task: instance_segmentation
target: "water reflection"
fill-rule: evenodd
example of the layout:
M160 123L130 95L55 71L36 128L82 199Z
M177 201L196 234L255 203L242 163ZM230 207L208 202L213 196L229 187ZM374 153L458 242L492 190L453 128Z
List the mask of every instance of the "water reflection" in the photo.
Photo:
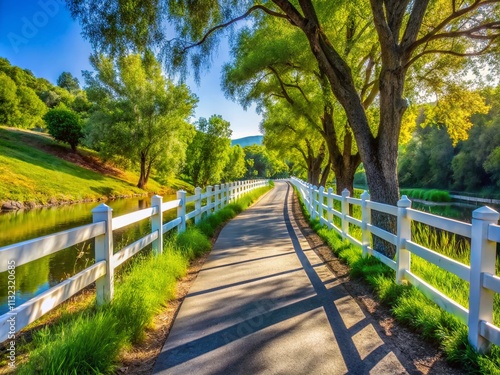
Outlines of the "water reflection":
M92 202L66 206L36 209L28 211L4 212L0 213L0 247L81 226L92 222L91 210L99 204ZM16 307L21 304L84 269L94 263L94 246L93 241L87 241L21 266L16 267ZM114 242L116 251L142 237L150 228L150 220L143 220L140 224L124 228L114 233ZM150 207L150 198L146 197L122 199L106 202L113 210L113 217ZM7 272L0 273L0 314L7 312ZM176 209L164 213L164 222L171 220L176 216ZM164 196L164 201L177 199L175 195ZM1 259L3 263L9 259Z

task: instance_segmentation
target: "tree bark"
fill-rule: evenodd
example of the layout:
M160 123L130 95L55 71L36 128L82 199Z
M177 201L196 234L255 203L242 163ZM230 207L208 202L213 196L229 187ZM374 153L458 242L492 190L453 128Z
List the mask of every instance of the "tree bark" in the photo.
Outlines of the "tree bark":
M308 182L315 186L319 186L320 182L320 177L322 174L322 165L324 160L326 156L326 152L324 142L320 147L318 155L314 155L314 150L308 142L307 147L308 151L307 160L306 160L308 167Z
M143 153L141 153L140 162L140 174L139 181L137 185L138 188L144 189L145 186L147 182L146 163L146 155Z
M346 131L343 144L343 151L340 150L338 137L334 126L333 115L330 106L325 106L322 118L323 132L323 136L328 146L331 168L335 175L336 181L336 194L342 195L341 194L344 189L349 190L352 196L354 187L353 186L354 176L357 168L361 162L359 152L353 153L353 143L352 134L349 128L346 127Z
M326 187L327 182L329 174L331 170L331 161L329 160L323 171L321 175L321 179L319 185L319 186L323 186Z

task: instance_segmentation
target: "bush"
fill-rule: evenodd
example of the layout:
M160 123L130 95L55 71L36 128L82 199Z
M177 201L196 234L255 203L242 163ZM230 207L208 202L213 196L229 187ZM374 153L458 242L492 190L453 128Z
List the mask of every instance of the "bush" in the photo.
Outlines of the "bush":
M65 109L51 109L45 114L43 118L47 125L49 132L56 140L67 143L71 146L72 150L75 151L83 135L81 123L79 117L72 111Z

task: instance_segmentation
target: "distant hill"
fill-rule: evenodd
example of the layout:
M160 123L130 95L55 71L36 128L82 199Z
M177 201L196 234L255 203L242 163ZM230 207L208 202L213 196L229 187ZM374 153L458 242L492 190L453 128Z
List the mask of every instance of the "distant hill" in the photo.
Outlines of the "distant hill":
M240 145L243 148L247 146L256 145L262 145L263 141L263 137L262 135L259 135L255 136L251 136L232 140L231 144L232 146L236 145Z

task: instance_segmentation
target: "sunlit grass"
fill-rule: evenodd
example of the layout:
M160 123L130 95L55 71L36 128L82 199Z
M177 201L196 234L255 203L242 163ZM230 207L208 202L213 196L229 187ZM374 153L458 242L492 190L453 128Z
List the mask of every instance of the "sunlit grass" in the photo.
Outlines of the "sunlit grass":
M0 127L0 173L2 177L0 181L0 201L11 201L30 202L34 204L48 204L60 201L77 201L110 197L128 196L162 190L161 186L153 180L149 181L146 191L136 187L138 176L131 172L123 172L120 178L103 175L64 160L63 160L40 149L46 147L61 147L61 152L65 152L64 147L56 144L53 140L44 136L18 131L11 131L4 127ZM25 140L29 138L29 144Z

